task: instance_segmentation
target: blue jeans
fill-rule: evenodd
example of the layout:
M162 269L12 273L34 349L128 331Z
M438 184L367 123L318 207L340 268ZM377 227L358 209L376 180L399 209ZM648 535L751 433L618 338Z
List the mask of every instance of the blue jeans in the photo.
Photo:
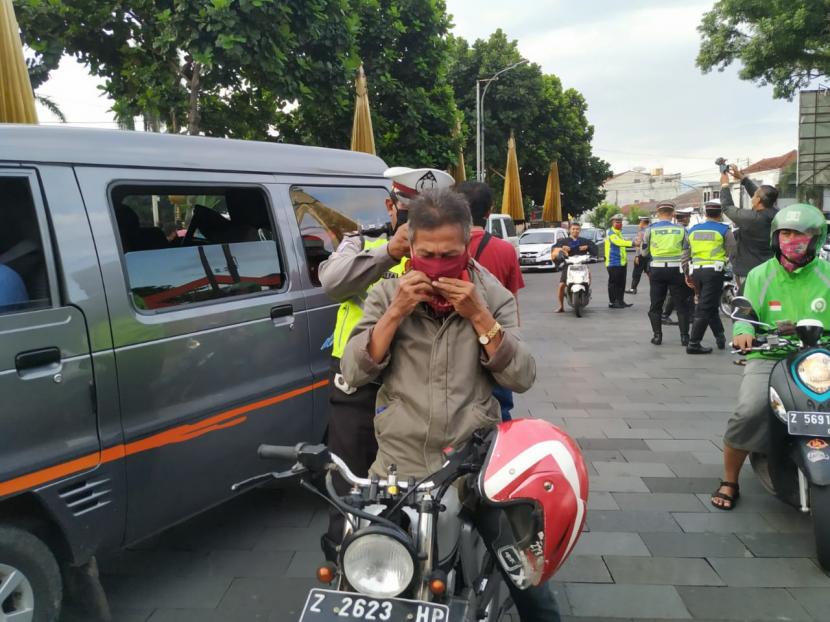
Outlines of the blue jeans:
M493 391L493 395L499 402L501 409L501 415L502 421L508 421L512 420L511 411L514 405L512 391L503 387L497 385Z

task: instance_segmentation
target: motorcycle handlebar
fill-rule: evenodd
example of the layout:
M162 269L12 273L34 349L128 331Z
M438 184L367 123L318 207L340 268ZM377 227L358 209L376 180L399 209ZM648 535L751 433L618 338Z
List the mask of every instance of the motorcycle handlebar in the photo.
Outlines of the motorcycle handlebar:
M297 460L298 454L303 444L301 443L294 446L280 446L263 444L259 446L257 452L260 459L270 459Z

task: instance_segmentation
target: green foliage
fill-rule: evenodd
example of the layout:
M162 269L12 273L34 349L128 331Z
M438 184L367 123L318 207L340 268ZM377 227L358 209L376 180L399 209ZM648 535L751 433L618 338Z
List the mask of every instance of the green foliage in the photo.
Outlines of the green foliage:
M91 73L105 79L103 91L114 100L114 111L120 124L129 127L134 116L143 117L147 127L177 132L186 127L191 133L265 139L277 119L278 110L310 93L327 93L332 83L344 80L357 65L353 53L355 23L346 0L212 0L134 0L128 4L115 0L18 0L15 7L25 43L36 53L29 69L34 88L43 83L65 53L73 56L88 66Z
M511 130L515 131L523 192L538 204L542 204L551 161L558 161L564 212L575 215L598 204L604 197L601 185L610 174L609 164L592 155L591 144L594 129L586 119L587 105L582 95L574 89L564 89L559 78L553 75L545 75L537 64L524 64L504 74L488 88L484 102L483 126L487 179L499 196L503 183L500 177L505 165L507 140ZM452 60L450 75L459 109L463 112L467 140L465 146L465 161L473 167L475 163L476 80L489 77L502 69L522 60L516 41L509 40L503 31L498 30L487 40L478 40L471 45L462 38L450 37Z
M350 9L357 21L355 54L363 63L368 83L370 107L378 155L391 165L445 167L456 163L459 138L453 137L457 114L452 88L447 78L448 58L447 34L450 26L444 0L350 0ZM348 148L354 110L354 73L349 73L344 80L331 84L324 91L307 95L297 109L285 115L284 133L287 141ZM332 105L332 96L338 104Z
M610 227L610 220L612 216L619 212L619 208L615 205L610 203L601 203L587 214L587 221L598 228L607 229Z
M705 14L698 28L702 38L697 64L705 73L715 68L721 71L733 62L740 61L742 65L739 74L742 79L774 86L774 97L790 99L814 79L821 76L830 76L830 2L826 0L719 0L710 11Z
M633 205L629 207L627 217L628 222L631 223L636 224L641 216L648 216L648 214L644 211L637 205Z

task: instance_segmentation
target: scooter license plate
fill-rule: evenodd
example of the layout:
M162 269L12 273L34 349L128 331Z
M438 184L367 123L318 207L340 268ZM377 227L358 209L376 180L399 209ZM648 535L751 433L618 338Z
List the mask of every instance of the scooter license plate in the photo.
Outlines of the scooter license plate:
M449 609L446 605L396 598L371 598L358 594L319 589L315 588L310 591L299 622L342 622L346 620L357 620L369 622L397 622L401 621L424 622L447 622L449 618Z
M788 414L788 430L789 434L799 436L830 437L830 413L805 412L797 411L790 411Z

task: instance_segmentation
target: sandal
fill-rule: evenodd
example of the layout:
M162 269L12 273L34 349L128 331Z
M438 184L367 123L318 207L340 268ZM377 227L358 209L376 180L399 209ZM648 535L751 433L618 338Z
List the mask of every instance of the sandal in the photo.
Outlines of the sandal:
M737 482L721 481L717 489L711 494L711 504L718 509L726 511L731 511L735 506L740 496L739 486ZM733 496L719 491L723 487L729 488L734 491ZM720 499L729 502L729 506L719 505L714 502L715 499Z

